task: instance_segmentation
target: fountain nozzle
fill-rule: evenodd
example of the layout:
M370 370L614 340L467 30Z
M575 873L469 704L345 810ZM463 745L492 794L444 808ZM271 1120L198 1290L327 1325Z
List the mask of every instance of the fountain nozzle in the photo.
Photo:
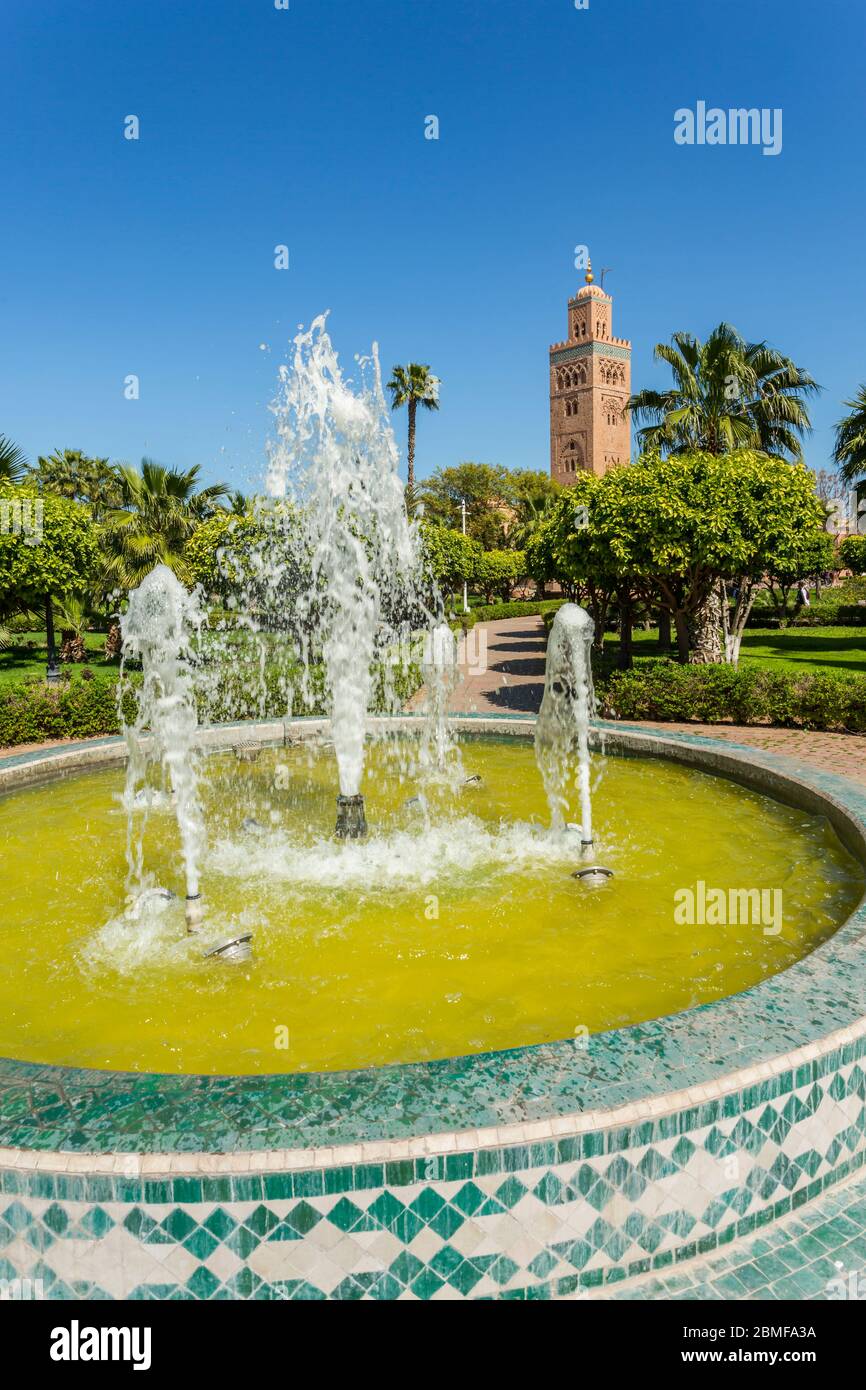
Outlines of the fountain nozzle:
M337 795L337 818L335 834L338 839L361 839L367 834L367 828L363 795L358 794L351 796Z
M201 894L186 895L185 915L188 932L193 933L197 931L202 924L204 915Z
M589 886L598 886L605 883L613 877L613 871L603 866L593 865L575 871L571 876Z
M215 959L234 964L247 962L251 958L252 950L252 932L247 932L220 944L204 953L204 959Z

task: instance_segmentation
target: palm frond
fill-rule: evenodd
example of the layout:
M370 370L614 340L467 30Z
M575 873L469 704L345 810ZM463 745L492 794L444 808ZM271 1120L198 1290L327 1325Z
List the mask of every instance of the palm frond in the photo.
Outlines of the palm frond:
M27 469L27 462L24 452L10 439L4 435L0 435L0 479L16 484L21 482Z

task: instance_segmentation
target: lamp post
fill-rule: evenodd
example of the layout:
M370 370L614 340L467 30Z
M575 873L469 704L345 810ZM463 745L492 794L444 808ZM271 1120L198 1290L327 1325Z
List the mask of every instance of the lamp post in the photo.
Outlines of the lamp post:
M466 534L466 503L464 498L461 498L461 509L462 531L464 538ZM468 588L466 579L464 579L463 594L463 613L469 613L468 596Z
M48 683L54 684L60 681L61 675L55 638L52 601L50 595L45 600L46 633L47 641L47 668L46 677Z

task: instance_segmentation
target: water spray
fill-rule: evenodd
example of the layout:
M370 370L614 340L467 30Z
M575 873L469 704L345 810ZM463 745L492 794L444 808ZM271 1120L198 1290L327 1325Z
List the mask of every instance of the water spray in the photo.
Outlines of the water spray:
M572 779L572 768L576 759L576 780L581 812L580 832L582 851L593 849L590 767L589 729L595 708L591 663L591 648L594 635L594 622L585 610L574 604L565 604L556 613L548 642L544 693L536 727L535 740L536 757L550 808L552 828L557 831L571 828L566 822Z
M374 697L374 669L380 686L375 692L383 709L400 708L394 654L407 644L412 632L431 623L418 522L409 520L389 408L384 395L376 346L368 359L358 359L358 376L354 382L345 377L325 328L325 316L294 338L294 360L281 371L281 390L273 405L278 437L270 452L267 488L276 506L285 498L297 517L296 561L305 573L295 612L302 672L301 696L310 706L319 694L323 666L339 782L337 837L357 839L367 831L361 791L364 763L367 716Z
M148 770L154 763L161 764L163 779L172 790L172 803L179 831L186 888L186 921L190 932L198 928L203 916L199 880L199 863L204 844L204 822L198 795L196 744L198 729L195 687L195 649L204 620L197 594L189 594L170 569L160 564L130 593L127 611L121 617L124 658L139 658L142 669L142 683L133 689L138 705L133 723L123 725L129 751L124 802L127 812L127 853L130 882L143 880L143 825L136 839L133 820L148 784ZM130 688L121 679L118 704L123 719L123 695Z

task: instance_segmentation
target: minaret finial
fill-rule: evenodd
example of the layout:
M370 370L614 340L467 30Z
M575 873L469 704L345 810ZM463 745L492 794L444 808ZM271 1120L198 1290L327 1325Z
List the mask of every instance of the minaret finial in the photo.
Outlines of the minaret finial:
M585 277L585 281L587 285L591 285L594 280L591 264L591 258L588 256L587 265L587 269Z

